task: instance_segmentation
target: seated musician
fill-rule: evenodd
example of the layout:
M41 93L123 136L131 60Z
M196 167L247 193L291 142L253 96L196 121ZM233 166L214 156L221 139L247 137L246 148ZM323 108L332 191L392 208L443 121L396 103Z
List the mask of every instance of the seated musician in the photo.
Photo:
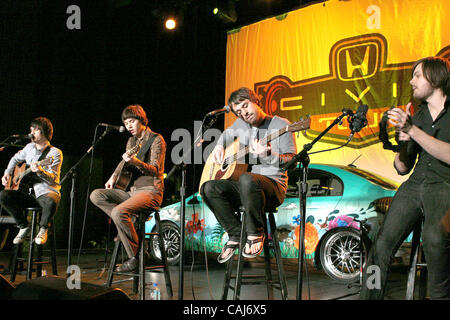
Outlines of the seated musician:
M271 117L262 110L259 100L254 92L247 88L240 88L232 93L227 101L233 113L238 117L231 127L224 131L212 153L215 163L222 164L224 160L225 148L238 136L241 144L249 146L249 156L247 160L250 165L250 170L239 177L238 181L228 180L211 180L204 183L201 187L201 195L205 202L215 215L218 221L229 235L229 239L218 258L219 263L227 262L233 255L235 250L239 246L241 225L240 218L236 213L241 205L244 206L247 238L243 256L248 258L255 257L262 252L265 235L263 230L262 217L266 207L278 207L284 200L287 188L287 173L279 167L292 159L296 152L296 147L293 133L288 132L273 140L268 145L263 145L259 142L269 133L285 127L289 124L288 120L277 116Z
M30 123L31 140L33 140L11 158L2 178L2 183L6 188L0 192L0 204L15 220L20 229L13 241L14 245L22 243L28 234L30 229L24 209L31 207L42 207L42 211L39 223L40 228L38 234L34 240L36 244L42 245L46 243L48 226L56 212L60 201L60 170L63 159L62 151L50 145L53 134L53 127L51 121L43 117L38 117ZM31 173L25 176L20 182L17 190L10 190L10 184L15 166L24 162L30 166ZM43 159L50 159L49 165L40 165ZM31 187L31 194L29 187Z
M120 272L127 272L135 270L138 265L137 258L139 240L132 220L133 216L148 210L158 208L162 204L164 184L163 178L166 144L162 136L152 131L147 125L148 121L144 109L139 105L130 105L122 111L122 120L126 128L132 136L128 140L126 147L127 152L140 144L140 150L131 154L125 152L122 156L123 161L119 164L113 174L105 184L105 189L95 189L90 196L91 202L111 217L117 228L119 237L122 242L129 259L116 269ZM121 182L121 176L127 172L132 172L132 178L127 185Z

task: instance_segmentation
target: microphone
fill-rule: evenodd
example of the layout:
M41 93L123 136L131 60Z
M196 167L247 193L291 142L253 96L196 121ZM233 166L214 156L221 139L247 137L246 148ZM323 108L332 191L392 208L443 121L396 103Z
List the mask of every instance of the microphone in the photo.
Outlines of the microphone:
M99 126L103 126L107 128L107 129L111 129L119 131L121 133L125 131L125 127L123 126L112 125L104 123L99 123Z
M223 108L214 110L206 114L206 117L215 116L217 116L221 114L230 112L230 110L231 110L229 106L228 105L224 107Z
M26 135L21 135L17 134L11 135L11 137L17 139L17 140L32 139L33 137L34 136L30 133Z
M349 118L351 133L349 137L350 141L353 137L354 133L361 131L367 124L368 122L366 116L368 110L368 106L366 105L360 105L357 110L355 114Z

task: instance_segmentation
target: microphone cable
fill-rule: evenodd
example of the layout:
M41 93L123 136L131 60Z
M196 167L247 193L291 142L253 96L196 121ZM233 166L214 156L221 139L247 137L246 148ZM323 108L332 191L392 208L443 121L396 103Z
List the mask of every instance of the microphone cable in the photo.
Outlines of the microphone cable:
M354 136L350 137L349 138L346 143L338 147L329 149L321 150L307 153L309 154L307 155L310 155L323 152L329 151L333 151L344 147L348 145L352 139L353 137Z
M80 244L77 259L77 265L79 265L79 262L83 243L85 230L87 216L87 212L89 200L91 181L93 166L94 154L95 148L92 148L92 150L90 160L90 165L88 177L88 182L86 194L84 211L82 227L81 234ZM94 136L94 143L95 143L97 135L97 131L99 126L98 124L95 129ZM74 220L73 223L72 227L74 228Z

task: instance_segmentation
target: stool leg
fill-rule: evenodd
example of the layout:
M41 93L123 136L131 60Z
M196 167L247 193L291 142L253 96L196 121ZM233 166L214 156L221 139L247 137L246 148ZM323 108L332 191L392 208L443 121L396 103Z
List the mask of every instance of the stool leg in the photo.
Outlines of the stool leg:
M287 288L286 281L281 253L278 236L276 233L276 226L273 213L269 213L269 220L271 231L272 240L277 264L279 283L280 281L281 296L283 300L287 300Z
M420 239L421 224L419 222L415 227L413 232L413 236L411 244L411 249L410 264L408 274L407 286L406 291L406 300L414 300L414 292L416 273L416 269L418 253L419 249Z
M228 291L230 287L230 281L233 268L233 265L234 259L232 258L228 261L225 274L224 279L222 294L221 300L227 300L228 295Z
M161 257L164 268L164 274L166 286L166 289L168 293L168 296L172 297L173 295L172 285L170 275L170 273L167 260L167 256L164 244L163 233L163 231L161 225L159 213L157 210L154 215L156 222L158 230L159 235L158 236L159 246L161 254Z
M272 241L268 238L271 236L271 232L268 232L267 220L265 214L263 214L262 217L263 221L264 231L266 235L266 238L263 244L264 252L265 269L266 279L266 283L268 298L268 300L273 300L272 275L271 270L270 253L269 242Z
M15 281L17 271L18 259L19 256L22 250L22 244L17 244L13 246L13 254L10 263L10 281L13 282Z
M119 249L121 243L120 240L116 240L116 241L113 252L111 258L110 264L107 276L107 279L106 286L111 287L113 278L113 274L117 261Z
M418 299L420 300L424 300L426 296L427 292L427 277L428 273L427 268L424 264L425 264L425 260L423 251L423 247L424 246L420 245L420 249L419 255L420 253L420 258L419 260L422 265L420 266L419 277L419 294Z
M139 282L139 288L140 300L145 300L145 274L144 253L144 244L145 238L144 240L145 235L145 231L141 232L142 238L140 246L139 255L139 278L138 276Z
M33 260L34 242L34 238L36 223L37 215L37 211L33 211L32 215L31 230L30 234L29 251L27 264L26 279L26 280L30 280L32 276L32 264Z
M42 262L43 249L43 245L36 245L37 251L37 255L36 260L37 262ZM36 266L36 277L41 277L42 275L42 265L43 264L39 263Z
M245 250L245 244L247 236L246 237L245 218L245 212L241 212L241 224L240 239L240 243L238 251L238 258L236 276L234 290L233 300L239 300L240 295L240 291L242 279L242 266L243 262L242 251Z
M55 229L52 221L49 232L51 233L50 238L50 245L51 257L52 269L52 273L53 275L57 275L58 274L57 270L56 251L56 242Z

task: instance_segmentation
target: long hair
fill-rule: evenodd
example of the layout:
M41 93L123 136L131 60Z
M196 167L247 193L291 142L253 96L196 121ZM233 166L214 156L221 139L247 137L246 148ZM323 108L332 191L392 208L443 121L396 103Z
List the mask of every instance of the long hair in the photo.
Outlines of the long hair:
M441 89L446 96L449 96L450 92L450 75L449 77L450 69L450 63L448 59L444 59L439 57L427 57L419 60L413 65L412 74L418 65L422 63L423 74L425 78L430 84L433 88L437 89Z
M39 129L47 139L49 141L51 141L53 136L53 126L50 120L44 117L38 117L31 121L31 122L30 126Z
M126 119L130 118L133 118L139 120L146 126L148 123L148 119L146 114L144 110L141 105L135 104L137 105L132 105L128 106L123 110L121 118L123 123Z

